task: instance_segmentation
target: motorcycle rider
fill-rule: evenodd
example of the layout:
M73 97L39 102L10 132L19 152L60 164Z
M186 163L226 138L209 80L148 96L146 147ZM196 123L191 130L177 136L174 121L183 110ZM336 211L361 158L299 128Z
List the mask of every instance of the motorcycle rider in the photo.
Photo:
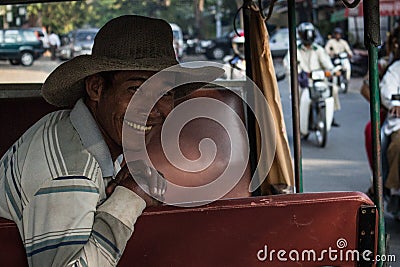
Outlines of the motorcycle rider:
M384 133L382 143L386 137L391 139L386 151L386 155L388 166L387 175L385 183L385 187L390 190L390 197L387 209L398 220L400 220L400 27L397 27L393 32L389 41L389 46L392 50L390 56L392 60L385 72L380 83L380 88L382 105L388 109L388 114L386 120L383 124L382 129Z
M316 35L315 29L313 24L309 22L304 22L299 25L297 29L301 42L298 46L297 49L298 71L299 75L299 83L302 88L308 86L308 78L304 77L303 73L310 73L315 70L319 70L321 69L331 71L334 67L329 56L326 52L323 47L314 42ZM335 86L333 86L332 91L332 95L334 99L334 111L340 110L340 102L338 92L338 88ZM285 56L284 63L287 66L289 66L289 53ZM332 126L339 127L340 125L333 118Z
M329 39L325 46L325 49L331 58L333 58L343 52L346 52L348 56L348 59L343 62L343 67L346 71L346 78L349 82L351 75L351 67L350 60L353 55L353 54L347 41L343 39L342 38L343 33L342 29L338 27L334 29L333 34L333 38Z
M224 67L225 71L225 78L229 80L232 79L244 79L246 74L246 65L244 53L244 44L245 40L244 33L242 35L236 36L232 38L232 44L233 52L234 52L233 56L230 55L225 57L224 60L226 63Z

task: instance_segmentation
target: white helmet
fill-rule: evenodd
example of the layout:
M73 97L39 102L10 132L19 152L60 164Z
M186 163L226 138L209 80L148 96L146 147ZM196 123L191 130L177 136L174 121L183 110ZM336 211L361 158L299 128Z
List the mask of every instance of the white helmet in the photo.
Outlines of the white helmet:
M299 36L302 41L302 43L307 44L312 44L314 41L316 36L315 29L314 25L312 23L308 22L304 22L300 24L297 29L298 33Z
M232 40L232 47L234 51L234 53L240 56L240 57L244 58L244 47L245 37L243 36L235 36Z
M236 36L232 39L232 43L240 44L244 44L245 40L245 37L243 36Z

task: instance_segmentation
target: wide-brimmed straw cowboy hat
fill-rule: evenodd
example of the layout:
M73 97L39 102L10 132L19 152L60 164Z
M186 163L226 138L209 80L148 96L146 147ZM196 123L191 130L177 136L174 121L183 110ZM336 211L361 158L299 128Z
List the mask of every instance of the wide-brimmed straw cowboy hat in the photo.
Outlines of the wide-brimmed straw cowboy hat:
M145 70L157 72L178 64L173 46L173 37L170 25L164 20L134 15L125 15L113 19L108 22L100 29L95 38L91 55L84 55L78 56L58 66L47 78L42 87L42 94L46 101L56 106L61 107L73 106L77 100L83 97L85 93L84 79L89 76L98 73L106 71L131 70ZM180 66L172 69L185 80L204 81L210 82L222 75L224 71L220 68L211 66L195 68L185 68ZM179 98L204 85L206 83L196 82L183 86L179 86L175 89L175 97Z

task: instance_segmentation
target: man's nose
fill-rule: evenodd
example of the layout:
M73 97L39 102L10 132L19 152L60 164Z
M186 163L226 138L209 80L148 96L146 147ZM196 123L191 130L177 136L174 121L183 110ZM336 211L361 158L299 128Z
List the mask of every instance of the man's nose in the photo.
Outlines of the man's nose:
M160 103L160 101L155 104L155 105L152 109L150 113L151 118L152 117L156 117L160 116L165 117L169 114L171 109L168 105L164 103Z
M152 117L157 117L161 115L161 113L159 109L158 104L156 104L152 109L150 112L149 116Z
M157 102L153 109L160 114L165 117L167 117L169 113L170 113L174 106L174 101L173 96L164 96Z

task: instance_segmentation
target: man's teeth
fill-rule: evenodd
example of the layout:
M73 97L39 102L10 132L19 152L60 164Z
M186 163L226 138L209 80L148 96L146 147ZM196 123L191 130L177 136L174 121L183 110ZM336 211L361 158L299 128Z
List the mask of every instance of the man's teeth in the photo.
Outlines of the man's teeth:
M147 126L141 125L128 121L125 122L129 125L127 126L129 126L137 130L144 131L148 131L152 129L152 126Z

